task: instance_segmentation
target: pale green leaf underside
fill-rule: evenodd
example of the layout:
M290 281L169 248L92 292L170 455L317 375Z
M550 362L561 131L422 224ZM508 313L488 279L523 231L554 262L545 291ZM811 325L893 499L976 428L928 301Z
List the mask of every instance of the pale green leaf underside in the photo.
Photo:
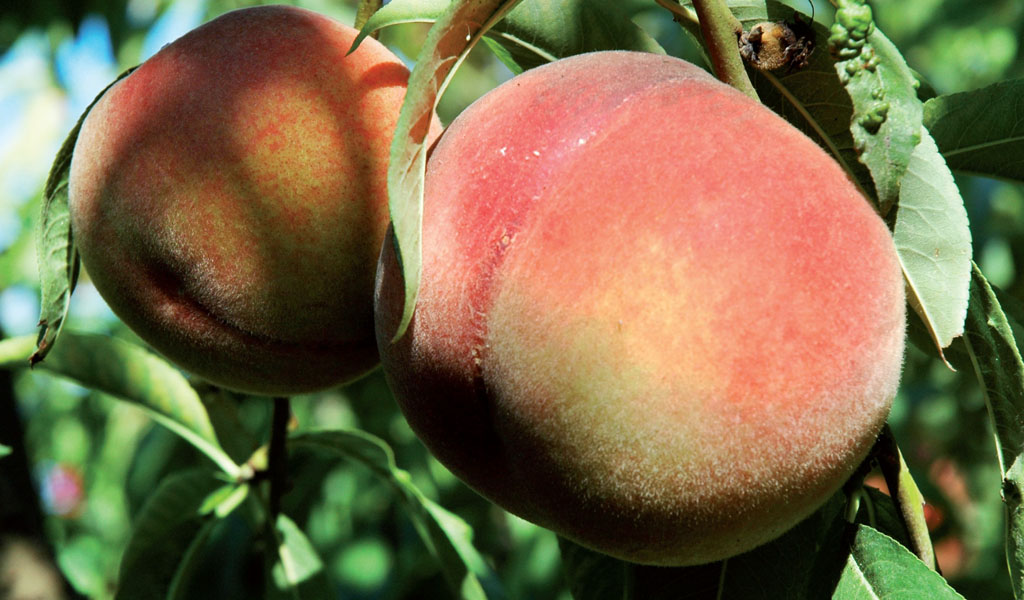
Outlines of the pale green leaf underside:
M205 454L230 476L237 476L238 468L221 447L204 406L194 389L180 372L158 356L128 342L105 336L64 332L61 345L54 347L45 361L37 364L35 368L68 378L86 387L106 393L139 406L158 422L185 439ZM0 368L29 367L28 358L35 345L35 338L30 336L0 340Z
M390 485L431 553L436 557L451 588L465 600L476 599L483 600L503 597L496 577L472 544L472 530L464 521L427 498L412 482L407 472L397 467L392 450L384 441L362 431L351 430L308 433L291 438L288 445L293 449L306 449L331 452L339 457L361 463Z
M1024 79L1016 79L965 92L940 96L927 101L924 106L924 122L932 134L948 165L954 170L1024 181Z
M894 229L894 240L908 285L908 300L926 324L938 348L945 348L962 332L967 309L971 269L971 234L962 198L950 172L927 130L922 128L920 143L911 156L899 194L899 206Z
M962 599L960 595L952 589L940 575L926 566L903 546L888 536L864 525L859 525L839 581L832 596L833 600L929 600Z

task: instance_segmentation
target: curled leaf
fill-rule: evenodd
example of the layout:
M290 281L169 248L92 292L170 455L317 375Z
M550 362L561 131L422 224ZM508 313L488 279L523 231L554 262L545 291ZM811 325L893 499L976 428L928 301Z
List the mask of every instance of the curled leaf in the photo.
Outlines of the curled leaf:
M70 221L68 188L71 160L81 127L90 110L109 88L133 72L134 67L122 73L93 100L80 117L59 150L52 166L45 185L41 219L36 234L36 240L41 292L41 314L39 322L40 330L35 350L29 358L29 363L33 365L43 360L52 348L63 326L70 304L71 294L76 284L80 263L74 244Z

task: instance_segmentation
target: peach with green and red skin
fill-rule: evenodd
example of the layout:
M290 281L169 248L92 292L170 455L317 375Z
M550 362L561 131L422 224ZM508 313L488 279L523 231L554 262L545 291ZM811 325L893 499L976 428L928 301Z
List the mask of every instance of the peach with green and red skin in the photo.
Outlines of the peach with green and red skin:
M373 277L387 222L386 175L390 142L408 80L408 70L394 54L373 39L365 39L356 51L347 55L358 31L319 14L293 7L269 6L228 12L167 46L107 92L87 116L75 147L70 176L70 204L74 239L91 279L117 315L158 351L181 366L217 384L242 391L276 395L315 390L350 380L374 367L378 361L373 326Z
M392 243L385 242L377 277L377 330L384 371L412 428L442 462L477 491L508 510L586 546L626 560L663 566L706 563L743 552L775 538L812 512L837 490L864 458L887 416L900 376L904 339L904 290L900 267L888 229L835 162L807 137L762 106L678 58L609 51L574 57L524 73L489 93L459 116L440 139L428 163L424 204L422 282L416 311L407 333L392 344L402 307L402 278Z

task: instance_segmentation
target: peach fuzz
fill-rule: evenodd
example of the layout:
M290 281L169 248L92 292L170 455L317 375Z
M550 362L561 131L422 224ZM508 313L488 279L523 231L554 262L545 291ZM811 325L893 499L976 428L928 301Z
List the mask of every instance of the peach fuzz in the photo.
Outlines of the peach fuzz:
M391 139L410 73L396 56L373 39L365 39L354 53L347 55L357 31L320 14L288 6L266 6L228 12L168 45L104 94L86 118L74 151L70 179L70 206L74 239L90 277L116 314L152 347L180 366L218 385L247 392L278 395L310 391L352 380L378 364L372 315L374 269L387 226L386 172Z
M408 333L391 344L402 310L402 278L391 243L385 243L377 278L377 334L384 370L409 423L437 458L478 492L509 511L591 548L628 561L658 565L692 565L723 559L772 540L803 519L841 487L868 452L889 411L901 371L904 342L904 284L889 230L836 163L804 135L762 106L678 58L628 52L601 52L565 59L513 78L466 109L441 137L428 163L424 205L422 282L417 308Z

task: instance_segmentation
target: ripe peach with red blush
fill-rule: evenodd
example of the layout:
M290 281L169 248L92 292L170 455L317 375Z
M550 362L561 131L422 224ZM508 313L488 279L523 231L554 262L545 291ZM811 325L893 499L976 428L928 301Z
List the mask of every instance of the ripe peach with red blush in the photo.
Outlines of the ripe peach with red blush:
M579 543L629 561L660 565L690 565L719 560L769 542L807 516L838 490L866 455L888 414L900 377L904 343L904 282L889 230L837 164L812 141L767 109L678 58L627 52L599 52L562 60L515 77L471 105L443 134L428 162L423 220L422 280L416 312L406 335L393 342L404 300L402 277L392 243L385 243L377 280L377 336L386 375L411 426L433 453L459 477L496 504Z

